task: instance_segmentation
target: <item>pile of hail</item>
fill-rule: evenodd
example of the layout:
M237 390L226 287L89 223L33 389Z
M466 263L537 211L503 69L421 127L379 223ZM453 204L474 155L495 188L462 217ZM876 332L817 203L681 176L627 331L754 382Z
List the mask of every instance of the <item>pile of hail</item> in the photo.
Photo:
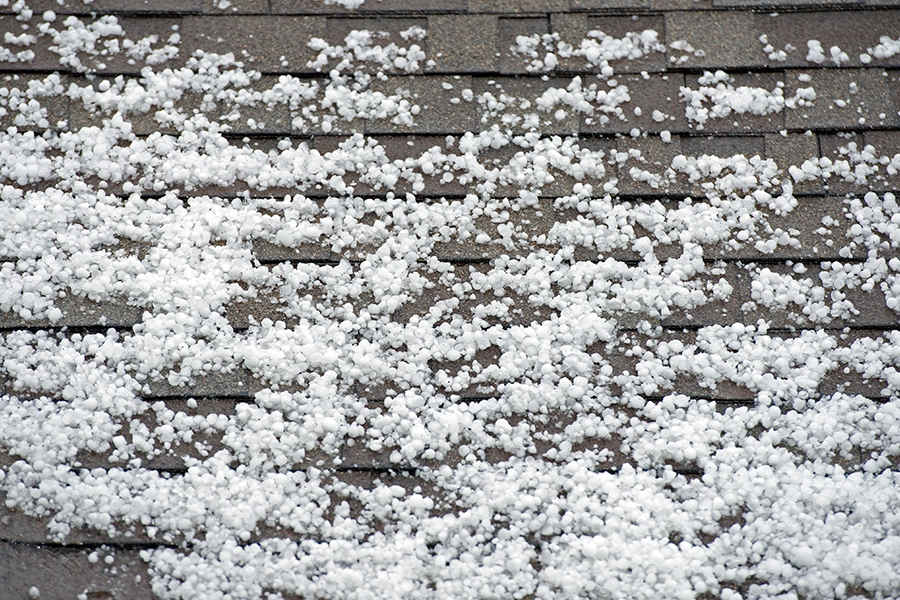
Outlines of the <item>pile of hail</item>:
M888 598L900 591L900 332L841 329L858 310L849 292L878 292L889 310L900 310L900 206L891 192L850 194L810 234L827 250L828 262L738 264L710 259L743 249L772 258L813 246L784 224L806 202L794 188L821 179L860 186L900 170L900 157L848 141L837 160L797 155L793 165L758 156L677 155L663 164L641 154L640 142L673 143L674 135L634 131L601 148L592 139L541 133L572 116L604 124L633 114L627 83L610 64L665 52L673 64L696 50L682 40L663 45L656 31L636 31L619 38L595 30L577 47L552 36L520 36L509 50L540 78L564 61L581 61L596 75L552 81L529 97L497 87L483 93L445 83L451 106L427 105L403 84L434 65L425 52L428 31L413 26L388 44L378 32L352 30L340 45L309 39L321 78L263 77L231 55L196 51L177 69L162 66L180 53L180 33L132 40L114 16L87 20L33 12L16 1L23 34L4 39L0 60L27 64L39 48L58 54L61 68L84 76L6 76L0 86L0 318L9 325L0 332L0 486L7 508L47 520L49 539L63 542L77 530L143 541L153 590L161 599L334 598ZM722 71L707 73L675 103L693 126L804 109L818 102L814 88L748 87ZM478 112L485 127L392 157L384 141L358 133L379 121L401 133L432 113L462 104ZM288 114L293 131L336 140L329 148L297 135L262 145L228 134L242 118L252 130L276 109ZM107 326L111 312L89 327L66 327L79 309L111 307L134 316L134 325ZM744 304L695 328L666 329L665 321L724 305L743 294ZM233 381L256 387L230 404L193 391L205 381ZM83 126L52 122L52 103L63 97L91 119ZM880 399L846 393L839 380L854 375L879 384ZM113 58L144 65L139 77L102 77ZM809 63L844 62L846 54L809 41ZM663 200L622 197L624 179L648 186ZM238 325L234 314L255 303L269 312ZM900 43L884 38L868 59L897 53ZM707 399L730 386L742 393L731 404ZM264 260L263 256L305 255L318 250L320 260ZM158 130L139 136L134 127L150 119ZM652 112L657 123L671 118L668 105ZM164 456L176 456L177 468L155 468ZM684 395L680 381L692 381L699 392ZM698 191L675 197L681 181ZM426 193L437 184L460 192ZM778 61L786 52L760 45Z

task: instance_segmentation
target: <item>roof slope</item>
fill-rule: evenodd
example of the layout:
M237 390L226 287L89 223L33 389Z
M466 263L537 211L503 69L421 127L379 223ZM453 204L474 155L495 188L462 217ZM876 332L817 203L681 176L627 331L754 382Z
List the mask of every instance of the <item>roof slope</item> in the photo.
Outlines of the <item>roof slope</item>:
M900 3L708 0L178 0L0 0L0 498L0 598L10 598L894 598L900 588L900 375L900 206Z

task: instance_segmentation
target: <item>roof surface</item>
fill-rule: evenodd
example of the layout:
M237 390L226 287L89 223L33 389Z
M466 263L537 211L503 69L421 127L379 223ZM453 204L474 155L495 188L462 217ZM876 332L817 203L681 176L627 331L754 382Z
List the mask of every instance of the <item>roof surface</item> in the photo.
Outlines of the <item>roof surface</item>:
M0 495L0 598L723 598L896 598L900 587L900 351L900 207L900 2L688 0L346 0L22 0L0 6Z

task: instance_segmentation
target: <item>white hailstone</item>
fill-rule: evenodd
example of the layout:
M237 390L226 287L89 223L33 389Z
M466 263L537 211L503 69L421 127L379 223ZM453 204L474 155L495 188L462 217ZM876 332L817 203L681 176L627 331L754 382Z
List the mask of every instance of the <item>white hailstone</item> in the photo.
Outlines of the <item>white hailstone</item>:
M809 40L807 43L808 52L806 58L807 61L818 64L822 64L825 60L826 56L821 43L817 40Z

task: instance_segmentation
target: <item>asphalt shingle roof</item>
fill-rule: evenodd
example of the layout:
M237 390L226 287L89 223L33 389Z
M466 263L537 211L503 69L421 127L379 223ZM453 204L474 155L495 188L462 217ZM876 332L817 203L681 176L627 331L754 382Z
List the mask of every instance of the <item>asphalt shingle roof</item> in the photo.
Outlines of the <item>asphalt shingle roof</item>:
M900 34L900 2L687 0L368 0L353 9L316 0L32 0L30 22L16 5L0 6L0 46L34 57L0 62L1 151L0 300L0 488L0 599L108 598L203 597L175 584L191 577L160 558L167 548L188 555L224 522L210 498L181 498L186 526L164 525L155 505L128 523L99 491L96 510L81 496L64 506L37 501L69 485L109 485L110 472L151 473L162 491L225 449L234 468L330 478L309 518L334 524L341 501L362 530L357 541L404 531L398 513L425 532L424 518L475 512L495 490L479 478L513 477L534 460L552 473L581 468L572 456L606 457L583 472L660 485L658 491L683 509L688 490L714 489L706 463L663 447L682 436L671 422L718 413L710 447L740 449L735 462L790 448L801 470L862 474L898 475L897 432L874 438L820 435L811 420L813 449L777 436L765 408L771 403L800 423L806 406L858 395L856 431L887 420L898 399L895 220L878 213L867 193L896 194L900 180L900 53L871 57L873 45ZM594 526L566 523L510 533L515 518L559 516L543 508L492 512L465 542L486 551L485 531L530 548L525 563L486 580L508 588L479 588L483 598L642 597L653 585L568 588L562 573L599 568L564 544ZM697 568L655 597L727 598L732 588L747 598L826 597L783 532L731 565ZM31 451L71 432L35 407L72 405L96 384L84 370L122 340L147 334L155 326L166 332L124 358L95 367L141 409L98 409L74 418L99 437L69 443L56 475L40 475ZM178 54L151 65L124 52L81 53L84 69L60 61L59 39L19 45L14 37L37 32L46 10L60 29L68 14L90 23L113 14L130 39L153 37L157 48L177 33ZM410 27L425 30L424 59L410 72L362 62L356 77L314 68L313 37L337 47L358 29L386 33L376 42L407 47ZM653 29L665 50L610 61L614 80L582 56L560 57L558 67L543 73L513 48L525 35L578 46L597 29L614 38ZM684 523L684 531L650 531L635 539L660 541L663 554L709 553L719 536L760 535L744 517L765 518L781 508L736 505ZM221 88L189 84L165 103L126 106L126 92L148 92L152 73L198 73L197 52L235 56L248 78ZM714 71L727 71L732 91L743 86L791 101L814 89L811 101L699 120L688 114L683 91L709 88L704 107L714 106ZM890 549L880 553L879 573L860 574L849 567L833 597L895 598L900 578ZM273 397L333 384L339 424L331 434ZM354 90L384 95L375 108L395 107L385 118L339 113L295 90L322 91L340 80L345 98ZM326 542L344 534L295 529L262 509L247 535L230 540L247 547L273 539ZM430 571L420 590L382 590L384 597L472 597L468 571ZM236 597L311 598L337 589L261 575ZM181 300L209 277L222 284L221 320L204 330ZM895 500L861 526L868 542L896 543ZM60 198L100 192L122 199L91 222L64 216L89 210ZM222 149L185 138L219 126L228 125L220 139L245 153L203 163ZM471 434L445 434L446 407L472 406ZM583 88L590 111L560 101L549 111L536 110L540 97ZM595 397L583 403L549 390L570 389L582 360ZM435 499L428 509L384 508L383 490ZM201 241L173 233L206 203L211 207ZM653 418L641 403L663 406L667 396L685 402L677 416ZM70 218L51 246L26 232ZM44 293L62 313L24 310ZM807 58L809 40L821 40L826 60L817 64ZM802 501L788 498L785 519L803 522ZM208 262L178 262L188 246L205 251ZM624 85L629 98L603 105L597 90L615 94ZM443 444L401 449L440 430ZM280 234L298 223L318 227L316 235ZM254 448L248 423L258 423L255 434L278 450ZM571 170L595 156L601 163L593 175ZM605 491L607 525L621 505ZM92 231L118 234L76 248ZM420 559L436 564L437 536ZM756 237L734 238L747 217ZM788 212L772 197L786 193L796 201ZM607 338L586 311L611 322ZM93 265L93 271L57 268L66 261ZM794 565L776 574L762 557ZM493 129L505 143L472 140ZM153 213L181 215L171 223L151 222ZM118 462L115 434L132 454ZM643 506L634 526L653 528ZM783 61L771 58L764 45L786 51ZM535 331L555 341L528 346ZM574 500L562 510L587 520ZM411 122L391 117L416 105ZM142 432L155 432L149 448L137 442ZM847 53L846 60L831 61L832 45ZM730 167L704 159L741 157ZM709 203L709 213L691 212L692 203ZM386 275L402 260L406 276ZM446 466L464 483L437 475ZM276 468L266 452L288 458ZM45 112L30 118L29 99ZM766 159L783 170L766 174ZM465 469L486 464L477 478ZM197 418L182 429L172 420Z

